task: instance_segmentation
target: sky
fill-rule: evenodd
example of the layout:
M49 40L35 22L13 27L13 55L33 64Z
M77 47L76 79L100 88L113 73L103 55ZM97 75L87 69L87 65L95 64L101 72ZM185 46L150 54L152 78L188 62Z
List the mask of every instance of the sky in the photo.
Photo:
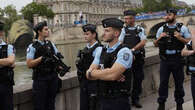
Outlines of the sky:
M3 8L7 6L7 5L11 5L10 4L15 6L18 12L19 11L23 8L21 7L23 7L29 3L30 3L34 0L0 0L0 8Z
M188 4L194 4L195 6L195 0L180 0L178 1L183 1L187 3Z
M15 6L18 12L19 11L20 11L22 7L23 7L29 3L30 3L34 0L0 0L0 8L4 8L6 6L11 4ZM180 1L184 1L188 4L194 4L195 6L195 0L178 0Z

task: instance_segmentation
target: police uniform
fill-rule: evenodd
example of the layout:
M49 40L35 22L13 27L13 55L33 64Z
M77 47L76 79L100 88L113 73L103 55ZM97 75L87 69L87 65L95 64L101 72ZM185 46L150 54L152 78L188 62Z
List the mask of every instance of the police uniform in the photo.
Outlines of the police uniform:
M190 38L190 33L186 26L185 26L180 23L177 23L171 26L167 24L164 25L158 29L156 36L157 39L163 31L169 34L171 36L162 38L158 41L160 60L161 58L160 65L160 82L158 104L163 104L165 103L168 96L168 84L170 75L172 72L175 83L175 100L178 105L182 105L184 101L183 98L185 94L184 93L183 84L184 78L184 74L183 67L184 67L183 63L183 59L181 56L181 50L183 49L184 45L184 43L183 43L176 38L173 33L176 31L177 31L181 34L183 38Z
M33 68L33 90L32 88L33 98L34 110L54 110L55 108L55 99L58 87L58 76L55 72L53 68L53 65L56 65L48 62L42 62L41 60L41 63L37 65L37 66ZM27 54L26 58L29 59L35 59L41 56L44 56L48 51L54 54L57 54L58 52L58 51L55 45L49 41L48 40L44 41L41 41L37 40L28 46L27 50ZM47 47L47 51L46 49Z
M0 66L0 98L1 96L0 105L0 110L11 110L15 109L13 107L13 93L14 77L14 73L13 68L9 67L5 66L7 67ZM1 38L0 40L0 59L7 58L9 56L15 56L15 54L14 47L11 45L6 44ZM0 22L0 31L3 31L3 26L4 24Z
M94 59L95 55L96 57L100 57L100 55L98 53L102 48L101 42L97 41L95 43L90 46L89 42L84 49L79 51L78 57L79 61L78 60L76 64L77 68L77 71L78 77L80 84L80 110L99 110L98 108L99 104L98 106L97 90L97 86L98 82L96 81L89 80L87 79L85 74L86 72L89 68ZM92 32L96 32L96 26L91 24L87 24L82 27L83 31L86 32L90 31Z
M139 97L142 91L142 81L144 78L144 73L143 69L144 63L145 52L144 47L138 50L134 51L133 51L135 58L135 59L132 66L133 78L133 85L131 97L132 97L132 103L134 104L136 103L137 105L139 101ZM146 36L145 33L144 28L138 25L133 26L135 27L127 26L122 29L122 30L121 34L119 38L119 42L120 41L129 46L130 49L134 48L141 40L146 40ZM130 15L134 16L137 14L134 11L128 10L124 12L125 17L126 16Z
M100 110L129 110L131 109L129 101L130 90L131 86L130 87L131 77L131 73L129 72L132 64L133 58L132 52L131 51L127 46L123 45L118 41L117 43L112 46L114 47L109 47L108 45L100 51L99 51L101 54L100 58L96 57L95 58L93 64L97 64L99 65L101 69L111 68L114 63L118 63L125 67L126 69L126 71L122 74L125 76L125 80L124 82L114 81L107 81L99 80L98 94L100 98ZM122 21L119 20L115 18L107 18L108 19L104 19L102 22L104 28L109 27L119 28L121 29L123 25Z
M193 103L194 109L195 107L195 55L193 54L194 55L187 56L187 68L186 66L187 72L186 70L187 74L191 75L191 89L192 93ZM187 50L193 50L192 47L192 41L190 41L187 45Z

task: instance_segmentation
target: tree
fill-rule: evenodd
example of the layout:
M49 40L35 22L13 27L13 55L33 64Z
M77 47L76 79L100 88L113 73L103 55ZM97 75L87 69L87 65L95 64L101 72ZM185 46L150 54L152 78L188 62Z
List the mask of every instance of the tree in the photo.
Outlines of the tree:
M3 19L4 15L4 10L0 8L0 19Z
M50 9L49 9L47 5L42 4L38 4L34 2L31 3L26 6L22 8L21 12L23 15L24 19L26 19L30 21L32 24L33 22L33 17L35 14L39 16L46 16L48 18L53 18L54 16L54 12Z
M160 4L162 5L160 5L161 9L162 10L167 10L165 9L173 7L172 0L162 0Z
M17 12L16 8L12 5L9 5L3 9L0 9L0 13L3 13L1 15L3 16L1 16L5 23L5 28L4 26L5 33L6 38L8 35L8 31L10 30L11 26L13 23L14 22L19 19L21 18L17 13Z
M166 10L168 8L173 7L172 0L157 0L159 1L155 0L143 0L143 7L146 12L149 12L162 11Z
M144 10L146 10L148 12L155 11L159 11L159 7L160 3L155 0L143 0L143 4Z

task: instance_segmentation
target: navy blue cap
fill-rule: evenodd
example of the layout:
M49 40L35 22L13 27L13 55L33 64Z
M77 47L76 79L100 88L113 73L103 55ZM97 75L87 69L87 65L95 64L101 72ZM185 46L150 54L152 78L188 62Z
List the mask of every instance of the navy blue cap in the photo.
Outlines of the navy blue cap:
M47 26L47 22L45 21L41 22L40 22L34 26L34 31L37 32L39 32L37 31L41 29L45 26Z
M82 25L83 32L91 31L92 32L96 32L96 26L92 24L87 24L83 26Z
M171 9L167 9L166 12L168 13L172 13L176 15L177 14L177 10L174 8L169 8Z
M102 24L104 28L111 27L115 28L122 29L123 27L124 22L122 20L115 18L107 18L103 20L102 19Z
M136 16L137 13L135 11L131 10L128 10L124 11L124 16L130 16L128 15L135 16Z
M3 31L4 27L4 23L0 21L0 31Z

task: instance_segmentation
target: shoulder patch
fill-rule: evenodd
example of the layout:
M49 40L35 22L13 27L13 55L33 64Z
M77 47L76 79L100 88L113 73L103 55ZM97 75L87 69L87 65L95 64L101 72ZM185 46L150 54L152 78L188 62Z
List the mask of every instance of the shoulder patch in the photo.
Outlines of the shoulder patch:
M30 51L30 48L27 48L27 53L31 52Z
M13 46L13 53L16 54L16 50Z
M123 60L128 61L130 56L129 53L124 53L123 58Z

